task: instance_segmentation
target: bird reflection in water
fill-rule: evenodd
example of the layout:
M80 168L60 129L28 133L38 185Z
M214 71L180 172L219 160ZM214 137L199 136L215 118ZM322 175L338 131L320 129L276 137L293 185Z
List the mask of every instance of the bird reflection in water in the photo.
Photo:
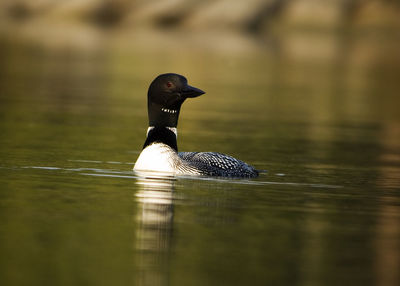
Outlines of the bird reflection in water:
M168 266L170 251L171 240L173 229L173 190L175 179L174 177L156 175L158 176L141 176L136 180L140 190L136 193L136 200L138 204L137 219L138 226L137 230L136 247L138 254L138 266L139 272L137 278L137 285L169 285L169 272Z

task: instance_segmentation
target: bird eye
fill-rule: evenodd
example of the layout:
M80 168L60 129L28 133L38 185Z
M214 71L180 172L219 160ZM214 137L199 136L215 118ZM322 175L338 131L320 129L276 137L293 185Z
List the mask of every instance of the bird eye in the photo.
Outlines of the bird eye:
M172 87L172 84L169 80L166 84L168 88Z

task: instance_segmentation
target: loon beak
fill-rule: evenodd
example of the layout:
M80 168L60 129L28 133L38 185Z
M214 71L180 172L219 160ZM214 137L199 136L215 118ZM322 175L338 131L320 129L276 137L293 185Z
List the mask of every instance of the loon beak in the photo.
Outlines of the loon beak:
M205 92L197 88L193 87L189 85L188 84L184 90L183 89L182 95L186 98L191 98L199 96L203 94L205 94Z

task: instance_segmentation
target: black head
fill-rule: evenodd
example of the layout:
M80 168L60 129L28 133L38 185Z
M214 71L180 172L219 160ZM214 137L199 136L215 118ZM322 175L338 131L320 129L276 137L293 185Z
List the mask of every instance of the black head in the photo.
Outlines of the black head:
M181 104L188 98L200 96L205 93L205 92L197 88L188 85L186 78L180 75L172 73L162 74L155 78L150 85L148 92L148 106L149 126L162 127L176 127L178 120Z

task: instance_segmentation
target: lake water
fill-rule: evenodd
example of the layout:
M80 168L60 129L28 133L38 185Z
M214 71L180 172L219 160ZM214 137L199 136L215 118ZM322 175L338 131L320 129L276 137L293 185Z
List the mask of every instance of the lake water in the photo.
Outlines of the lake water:
M355 60L311 62L258 54L237 56L197 51L189 52L154 53L106 49L84 50L46 48L39 45L2 40L0 57L0 285L400 285L400 163L399 64L382 55L379 61ZM206 95L185 102L181 111L178 142L180 151L218 151L241 159L264 171L258 179L244 180L205 178L147 179L136 177L132 168L144 142L147 125L146 94L148 85L156 75L164 72L177 72L187 76L189 83L206 91Z

